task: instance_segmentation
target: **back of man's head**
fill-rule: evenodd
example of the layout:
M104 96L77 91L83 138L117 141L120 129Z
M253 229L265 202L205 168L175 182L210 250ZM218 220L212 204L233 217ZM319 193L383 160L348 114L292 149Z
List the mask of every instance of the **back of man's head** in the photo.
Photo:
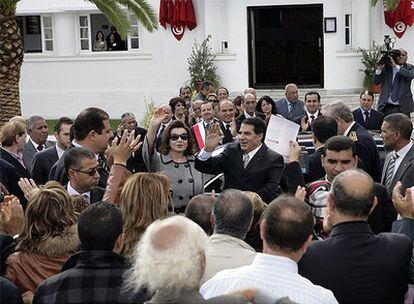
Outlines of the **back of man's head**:
M105 128L104 123L105 120L109 120L109 115L101 109L92 107L84 110L79 114L75 120L73 127L74 129L74 139L77 141L82 141L88 136L91 131L94 131L101 135L104 128Z
M410 140L412 132L413 132L413 125L409 117L404 114L400 113L395 113L389 115L384 118L384 122L386 122L389 124L389 128L395 131L400 133L402 139L405 140Z
M318 116L314 121L312 125L312 130L314 135L319 142L323 144L324 143L330 138L336 135L337 135L338 126L336 120L330 117L324 116Z
M323 155L326 155L326 151L328 150L338 152L350 150L352 150L352 156L355 157L356 155L356 147L354 142L349 138L345 136L341 135L337 135L330 138L326 141L324 146Z
M101 250L112 251L118 238L123 232L123 222L121 212L115 205L104 202L100 202L93 204L87 208L80 214L78 222L78 232L82 250Z
M241 239L245 238L253 219L253 206L251 202L248 198L242 191L233 189L227 189L221 193L214 203L212 213L214 220L214 233L229 235Z
M204 272L204 253L208 243L208 237L200 227L192 221L182 216L175 216L162 220L158 220L152 223L143 234L139 243L134 249L131 262L132 266L126 275L126 288L136 292L145 286L152 292L161 288L165 288L177 291L184 289L198 289L201 278Z
M262 216L264 231L262 231L262 238L265 244L271 249L288 253L294 253L301 249L308 239L312 232L315 222L309 206L304 202L296 198L282 195L270 203Z
M331 194L333 198L336 211L341 214L358 218L367 218L373 205L375 196L374 183L371 177L363 171L358 169L349 169L339 174L333 181L331 188Z
M341 119L347 123L354 121L352 111L346 103L342 101L338 101L328 104L326 104L322 109L322 113L326 116L328 116L335 119L337 117L341 118Z
M193 221L199 225L206 233L206 234L211 235L213 230L210 217L211 215L213 205L215 200L210 196L200 194L193 197L189 202L186 207L185 212L185 216Z

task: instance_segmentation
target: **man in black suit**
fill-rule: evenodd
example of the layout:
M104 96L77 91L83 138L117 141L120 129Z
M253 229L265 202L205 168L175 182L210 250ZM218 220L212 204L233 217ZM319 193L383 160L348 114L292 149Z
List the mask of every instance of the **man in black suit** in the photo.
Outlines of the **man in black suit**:
M313 241L299 263L299 273L316 284L331 290L339 303L403 303L405 294L408 288L412 241L404 235L385 233L374 235L367 222L368 214L375 206L376 202L373 179L361 170L352 169L339 174L333 182L327 201L326 227L332 228L329 236L325 241Z
M386 188L389 194L391 194L394 187L399 180L402 184L401 191L404 192L408 188L414 186L414 145L410 138L413 130L413 126L411 120L406 115L399 113L395 113L385 117L381 130L381 135L385 148L392 150L386 157L382 174L381 182Z
M363 166L360 167L372 176L375 182L379 182L381 177L381 169L379 153L377 147L373 138L366 129L356 122L354 121L351 109L342 101L338 101L325 105L322 109L322 114L335 119L338 125L338 134L346 136L355 142L358 158L362 160Z
M360 94L360 108L355 109L352 113L355 121L368 130L380 130L384 117L384 115L372 108L374 101L374 94L369 91L365 91Z
M294 118L293 121L301 126L301 132L305 132L312 131L312 126L315 119L321 115L320 109L321 105L320 100L321 99L320 94L316 91L311 91L305 94L305 112L304 114Z
M165 117L161 123L157 130L156 145L156 151L157 149L157 152L161 145L163 133L164 131L171 122L173 117L173 113L171 108L168 104L164 104L159 107L163 109L163 113L169 115L165 115Z
M247 191L252 191L258 193L265 202L270 202L278 195L278 188L283 169L283 157L277 153L269 149L262 141L265 130L265 124L263 120L257 117L251 117L244 120L240 128L239 143L232 143L228 144L223 152L216 156L212 157L211 154L218 145L223 136L222 136L218 125L213 125L209 128L204 149L200 152L195 164L195 168L203 173L216 174L224 173L225 182L224 189L231 188Z
M222 99L219 103L218 108L218 112L220 119L220 126L223 136L224 136L220 144L226 144L234 141L237 136L237 127L235 121L235 114L236 110L235 106L232 101L226 99Z
M309 172L305 176L305 182L307 183L321 179L325 176L325 171L322 165L321 157L323 154L324 145L327 140L337 134L337 129L338 127L335 119L325 116L321 116L316 118L313 125L312 141L316 151L308 156Z
M41 151L35 154L33 159L32 166L31 175L35 182L39 185L45 184L48 180L50 170L55 163L57 161L61 158L65 151L70 145L70 129L73 124L72 119L66 117L62 117L57 120L54 129L54 135L56 139L56 143L54 146Z
M98 169L98 162L94 153L85 148L79 147L75 147L66 152L64 162L65 170L68 174L69 181L65 186L70 196L75 196L79 195L82 196L91 203L94 203L102 200L105 190L104 188L98 187L98 182L100 177Z
M109 119L109 115L101 109L92 107L84 110L79 114L75 120L73 127L74 140L72 142L68 150L74 147L84 147L95 154L99 165L98 170L100 177L99 182L99 186L105 188L108 176L109 176L109 167L104 152L107 150L109 141L113 135L110 125ZM64 161L66 153L53 165L50 171L49 180L54 180L59 182L63 185L68 182L67 172L65 170Z
M243 96L242 101L242 105L244 109L244 111L236 120L237 130L239 130L242 123L246 118L253 117L258 117L264 120L266 116L262 113L258 112L256 112L256 107L257 103L256 100L256 96L251 93L248 93Z
M54 143L50 141L47 141L48 135L48 127L43 117L37 115L30 117L27 121L27 127L28 131L29 139L26 143L23 153L23 158L29 173L32 169L32 164L34 156L36 153L50 147L54 146Z

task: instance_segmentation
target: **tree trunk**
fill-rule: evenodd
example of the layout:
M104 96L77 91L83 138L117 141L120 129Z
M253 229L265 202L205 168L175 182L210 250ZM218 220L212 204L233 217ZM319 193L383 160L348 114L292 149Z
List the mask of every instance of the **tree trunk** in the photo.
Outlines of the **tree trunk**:
M20 73L23 60L23 42L14 12L6 12L0 10L0 82L0 127L12 117L17 115L21 115L21 108L19 92Z

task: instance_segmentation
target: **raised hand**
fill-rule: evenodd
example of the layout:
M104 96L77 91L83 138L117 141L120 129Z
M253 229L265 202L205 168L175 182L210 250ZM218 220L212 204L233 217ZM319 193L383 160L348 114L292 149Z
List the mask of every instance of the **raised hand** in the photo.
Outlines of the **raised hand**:
M392 198L393 204L397 212L404 218L409 218L414 219L414 200L412 194L411 188L407 188L404 197L402 196L400 190L401 192L402 183L398 181L394 188L392 194Z
M33 179L24 178L20 178L18 184L20 188L23 192L26 199L29 200L30 196L39 189L39 188Z
M289 150L288 161L291 162L298 161L300 156L301 151L301 147L299 145L296 141L290 141L289 144L290 148Z
M158 127L165 118L168 117L168 114L164 112L162 107L159 107L161 108L157 108L154 112L151 121L151 126Z
M237 125L235 119L234 117L230 123L230 127L231 133L234 139L235 138L238 136L237 129Z
M135 129L130 133L124 132L120 139L116 138L113 141L111 146L112 154L114 159L114 163L126 165L127 160L131 157L132 153L136 152L141 146L143 142L140 142L141 137L139 134L135 139Z
M302 117L301 122L301 128L302 132L304 132L308 129L309 125L309 123L306 115Z
M10 200L2 204L0 219L6 233L13 236L17 234L20 234L23 228L24 224L24 212L22 207L18 198L10 195Z
M219 124L215 123L210 125L208 129L206 130L207 132L205 139L204 151L209 152L213 152L218 145L220 141L220 140L224 138L224 135L222 135L221 130Z

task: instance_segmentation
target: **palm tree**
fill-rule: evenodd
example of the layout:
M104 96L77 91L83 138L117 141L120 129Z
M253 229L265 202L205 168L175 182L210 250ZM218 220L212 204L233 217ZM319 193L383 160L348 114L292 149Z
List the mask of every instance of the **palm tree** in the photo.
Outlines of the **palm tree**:
M21 0L0 0L0 38L0 127L12 117L17 115L21 115L21 107L19 95L19 89L20 73L23 60L23 44L15 13L17 4ZM125 8L135 15L137 19L150 33L157 29L157 18L156 14L146 0L84 0L94 4L117 29L120 34L124 39L129 32L131 27Z
M381 0L381 2L384 2L387 8L387 10L393 10L398 7L399 0ZM376 5L379 0L370 0L370 3L372 7L376 6Z

